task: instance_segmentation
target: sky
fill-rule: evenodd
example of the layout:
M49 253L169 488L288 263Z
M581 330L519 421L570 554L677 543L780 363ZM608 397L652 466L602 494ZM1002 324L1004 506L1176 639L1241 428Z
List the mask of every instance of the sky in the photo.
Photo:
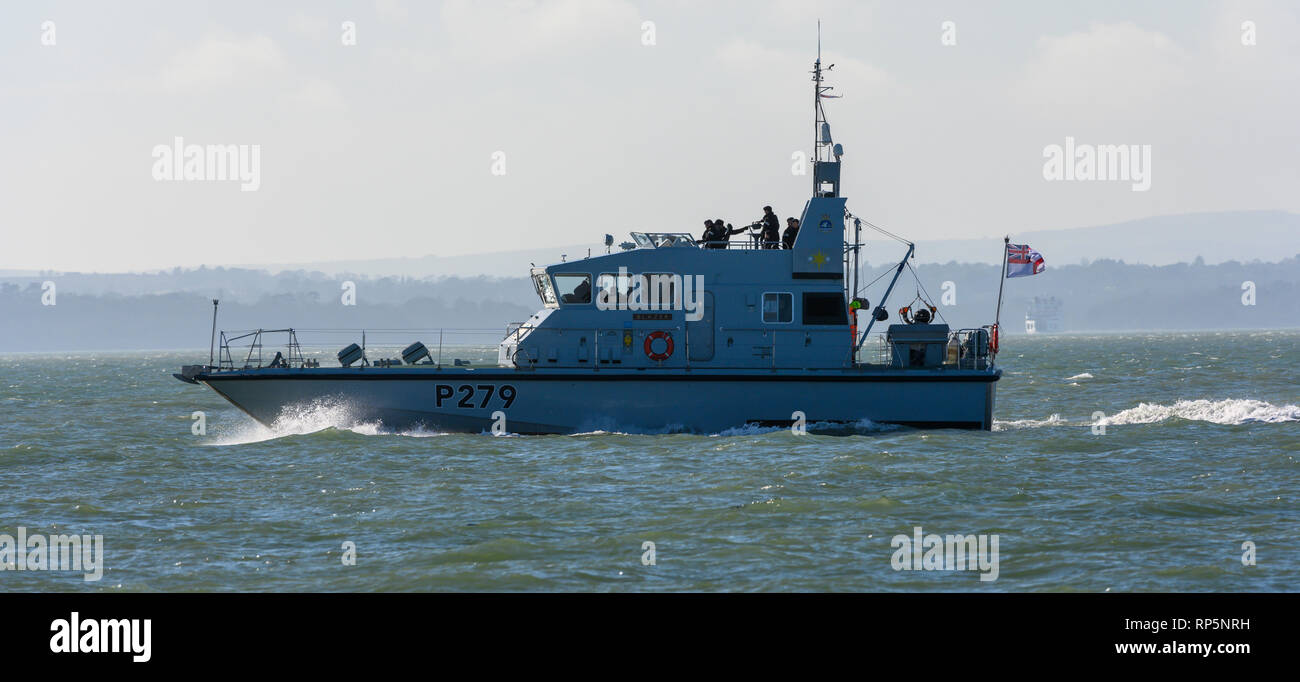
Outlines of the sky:
M843 192L853 213L913 239L963 238L1114 223L1149 216L1232 210L1299 210L1300 6L1293 2L876 2L831 0L438 2L86 2L5 3L0 22L0 269L115 272L198 266L466 254L626 239L628 230L699 232L709 216L747 224L769 203L782 216L798 215L812 188L793 156L812 150L812 67L820 18L823 56L837 99L825 101L835 140L844 145ZM1069 139L1080 145L1150 145L1149 190L1125 181L1048 180L1045 151ZM238 145L257 165L257 186L222 179L173 179L158 163L179 136L187 145Z

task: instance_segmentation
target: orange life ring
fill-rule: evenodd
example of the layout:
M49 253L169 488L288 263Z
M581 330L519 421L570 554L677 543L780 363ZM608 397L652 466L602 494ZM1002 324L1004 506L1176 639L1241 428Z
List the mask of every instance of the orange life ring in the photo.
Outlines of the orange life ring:
M671 335L664 331L659 330L653 332L646 337L643 346L643 350L647 357L653 361L660 362L668 359L672 354L674 350L674 343ZM653 352L652 343L657 339L663 339L666 343L666 347L665 352L661 353Z
M990 350L995 355L998 351L998 325L994 324L989 327L991 332L990 337Z

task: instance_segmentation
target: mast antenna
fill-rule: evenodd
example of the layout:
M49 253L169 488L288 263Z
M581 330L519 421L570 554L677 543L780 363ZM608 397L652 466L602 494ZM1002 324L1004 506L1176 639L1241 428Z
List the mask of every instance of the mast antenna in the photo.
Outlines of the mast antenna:
M821 71L821 35L820 18L817 22L817 55L814 65L814 112L815 116L814 125L814 149L813 160L815 164L819 157L821 134L820 130L823 117L820 104L822 75ZM819 188L816 173L814 173L814 197Z
M830 196L838 195L838 172L835 172L833 181L824 178L816 170L818 164L825 162L838 162L838 154L832 139L822 104L822 98L835 98L839 96L829 94L833 87L823 85L823 71L821 56L821 37L820 20L817 22L817 56L812 73L814 82L814 146L813 150L814 178L814 196L823 196L823 183L831 183L835 185ZM827 72L834 68L833 63L824 70Z

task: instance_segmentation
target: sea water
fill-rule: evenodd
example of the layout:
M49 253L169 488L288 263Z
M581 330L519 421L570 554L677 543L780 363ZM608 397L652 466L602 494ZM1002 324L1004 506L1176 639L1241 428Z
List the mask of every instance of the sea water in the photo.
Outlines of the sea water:
M0 535L101 535L104 567L99 581L70 570L18 570L13 556L0 576L0 591L389 591L393 590L768 591L1261 591L1300 589L1300 371L1296 363L1300 331L1014 336L1003 340L994 431L922 430L863 422L796 435L788 429L739 426L714 434L641 434L616 431L550 436L392 432L379 423L356 423L343 409L289 408L273 428L262 427L205 387L183 384L170 376L180 365L206 361L206 351L0 354ZM921 528L927 534L997 536L999 566L994 581L959 566L920 571L896 560L899 542ZM464 349L491 358L494 348Z

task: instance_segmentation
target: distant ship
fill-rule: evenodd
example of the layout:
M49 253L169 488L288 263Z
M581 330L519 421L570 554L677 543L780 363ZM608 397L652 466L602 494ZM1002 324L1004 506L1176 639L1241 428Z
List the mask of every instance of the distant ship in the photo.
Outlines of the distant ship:
M1035 297L1025 315L1025 329L1027 334L1048 333L1058 333L1064 331L1063 314L1063 301L1054 297Z
M767 241L751 226L750 239L703 241L683 232L634 232L621 251L533 268L530 275L543 308L526 321L509 326L495 366L443 366L421 342L412 343L399 358L369 359L364 338L338 352L339 367L321 367L319 360L304 357L294 329L273 330L287 336L287 344L265 365L260 358L271 330L222 337L215 361L182 367L178 380L206 385L261 423L271 426L287 407L324 401L344 403L354 419L380 421L384 427L484 433L503 421L506 431L525 434L569 433L596 430L718 432L735 426L878 422L940 428L992 429L995 399L997 339L997 325L952 330L920 292L872 347L863 348L875 323L890 318L885 305L915 246L849 213L840 191L842 146L832 142L822 103L828 95L819 53L813 69L815 115L812 195L803 208L801 226L790 248ZM857 296L862 224L903 242L908 247L877 307ZM232 343L242 339L249 351L232 353ZM860 312L867 329L858 330Z

